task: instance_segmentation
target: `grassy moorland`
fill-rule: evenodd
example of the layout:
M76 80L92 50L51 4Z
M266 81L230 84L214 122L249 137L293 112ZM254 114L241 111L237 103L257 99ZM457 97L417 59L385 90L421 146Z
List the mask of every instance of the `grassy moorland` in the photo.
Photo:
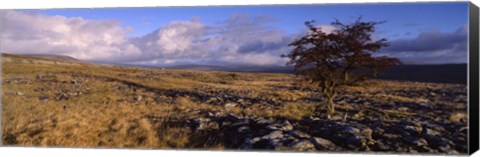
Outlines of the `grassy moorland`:
M467 153L466 92L466 85L372 80L353 86L343 88L336 99L337 115L330 119L326 119L324 101L319 90L300 82L294 75L278 74L220 72L126 68L111 66L103 66L78 62L70 62L6 55L2 55L2 114L3 144L19 146L88 147L125 148L231 149L258 149L304 151L350 151L446 153L450 154Z

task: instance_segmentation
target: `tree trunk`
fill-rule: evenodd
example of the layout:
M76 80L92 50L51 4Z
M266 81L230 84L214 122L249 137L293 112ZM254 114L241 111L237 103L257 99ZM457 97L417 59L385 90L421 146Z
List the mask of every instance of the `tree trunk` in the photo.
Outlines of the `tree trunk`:
M323 93L325 97L326 97L328 102L327 107L327 118L330 119L333 115L335 111L334 105L334 99L337 93L336 87L334 82L331 82L330 84L327 82L326 82L323 88Z
M333 98L334 100L334 95L330 95L330 93L327 97L328 100L327 109L328 118L331 118L331 115L332 117L335 111L334 104Z
M333 115L335 112L335 106L334 99L337 93L336 90L329 90L325 95L327 99L328 102L327 107L327 116L329 120Z
M350 78L348 72L344 72L344 82L346 82L346 83L350 81Z

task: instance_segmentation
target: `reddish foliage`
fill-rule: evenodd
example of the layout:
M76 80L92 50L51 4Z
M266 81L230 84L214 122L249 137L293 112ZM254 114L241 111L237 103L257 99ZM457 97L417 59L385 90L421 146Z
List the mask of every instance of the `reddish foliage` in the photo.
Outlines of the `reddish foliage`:
M375 31L375 26L384 22L362 22L361 17L351 24L344 24L337 20L331 23L336 29L330 33L323 32L321 28L313 26L313 21L309 21L305 23L309 30L308 34L292 42L289 46L294 46L294 49L289 53L281 56L291 59L286 65L292 65L296 68L297 73L316 85L322 88L326 97L331 101L336 94L337 87L344 85L350 85L378 75L383 70L389 67L402 64L399 59L386 56L374 56L373 54L377 52L383 47L388 46L387 40L383 38L378 40L372 39L372 35Z

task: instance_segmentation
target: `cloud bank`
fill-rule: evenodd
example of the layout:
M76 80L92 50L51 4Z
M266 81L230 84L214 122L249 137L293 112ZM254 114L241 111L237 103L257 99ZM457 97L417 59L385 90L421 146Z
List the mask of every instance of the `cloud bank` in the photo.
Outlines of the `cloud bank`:
M198 16L186 21L173 21L143 36L133 38L127 37L132 28L123 27L117 20L91 20L80 18L69 18L62 16L49 16L36 13L13 11L1 11L0 18L0 51L9 53L26 54L47 54L68 55L82 60L93 61L166 66L184 64L233 65L284 65L287 60L279 55L289 52L292 48L287 45L296 38L303 34L306 30L295 35L288 35L278 28L267 26L276 19L268 16L252 16L248 14L235 14L217 24L204 24ZM391 41L391 46L382 50L383 54L399 57L406 63L427 63L466 62L466 54L467 31L465 26L452 33L436 32L423 32L413 39L404 39ZM334 27L326 25L320 25L326 31L332 31Z
M188 21L174 21L146 35L135 38L128 38L127 35L132 29L122 27L119 22L108 20L88 20L80 18L68 18L61 16L48 16L39 14L13 11L2 11L1 17L1 52L24 54L54 54L71 56L82 60L160 65L189 64L220 64L277 65L286 63L284 59L280 58L280 54L288 52L288 44L293 38L286 37L282 31L274 28L263 26L272 20L265 16L251 16L247 14L234 15L217 25L208 25L201 22L198 17Z
M188 21L174 21L166 25L147 35L137 38L131 40L136 46L140 48L145 55L150 57L148 60L142 60L136 63L142 63L149 62L155 64L193 64L198 63L221 64L243 64L264 65L283 64L285 59L279 58L280 54L288 52L289 48L287 46L292 39L283 35L284 33L277 29L264 26L263 24L270 22L265 18L251 16L247 14L233 15L226 20L217 25L207 25L201 22L198 17Z
M112 58L124 59L129 57L141 55L141 50L129 42L126 36L130 29L121 27L119 23L115 21L104 20L100 21L96 20L87 20L80 18L68 18L61 16L47 16L39 14L11 11L1 11L0 17L2 21L0 25L1 30L0 35L1 51L15 53L42 54L51 54L68 55L77 58L87 60L102 60Z
M456 31L447 33L443 32L433 31L423 32L419 34L416 38L410 39L402 39L391 41L389 46L381 50L386 54L400 58L406 63L415 64L423 64L428 63L432 64L447 63L467 63L467 52L468 30L466 25L457 29Z

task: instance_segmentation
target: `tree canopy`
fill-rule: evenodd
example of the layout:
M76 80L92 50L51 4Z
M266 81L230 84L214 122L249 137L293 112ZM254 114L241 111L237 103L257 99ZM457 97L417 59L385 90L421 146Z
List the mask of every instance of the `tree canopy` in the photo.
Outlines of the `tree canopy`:
M375 56L374 53L377 53L383 47L389 46L386 38L376 39L371 35L375 32L375 26L384 22L364 22L360 16L356 21L350 24L345 24L337 20L330 24L336 28L331 32L325 32L319 27L314 27L314 21L308 21L304 23L308 28L309 32L304 36L294 41L288 45L294 47L290 53L281 55L290 59L287 65L293 65L298 75L302 76L313 84L319 86L323 90L323 94L329 99L329 115L334 112L333 105L333 99L336 95L338 86L351 85L369 78L378 76L384 69L393 66L403 64L400 60L396 58L385 56Z

